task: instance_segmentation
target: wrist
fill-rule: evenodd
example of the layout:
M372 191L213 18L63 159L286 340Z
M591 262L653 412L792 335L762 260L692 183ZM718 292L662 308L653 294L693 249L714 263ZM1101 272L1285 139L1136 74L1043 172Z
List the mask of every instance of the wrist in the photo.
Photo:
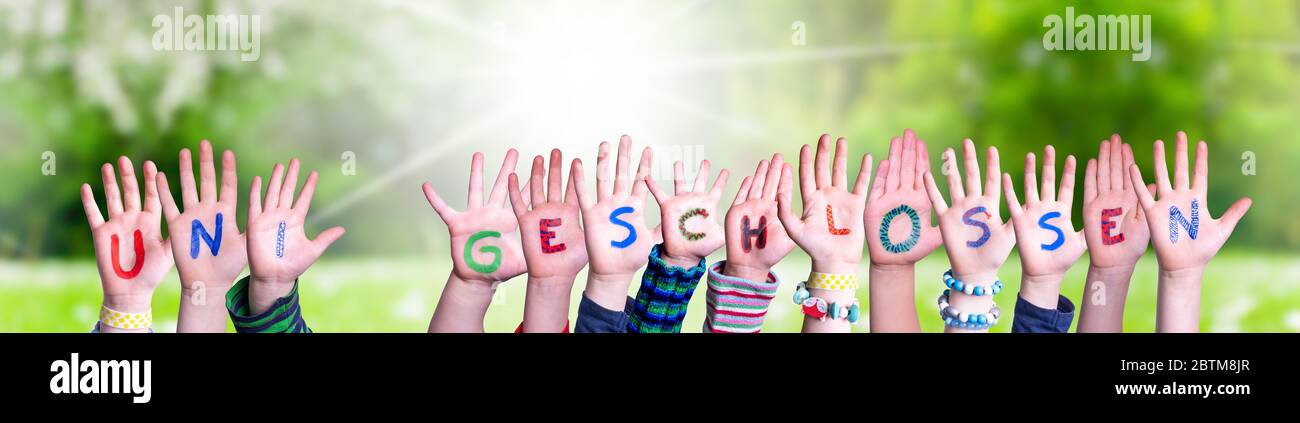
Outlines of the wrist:
M812 271L817 273L838 274L856 274L859 261L822 261L814 260L812 264Z
M607 274L589 273L584 295L589 299L605 309L613 311L623 311L626 304L629 286L635 274Z
M1171 292L1188 291L1196 291L1199 296L1200 282L1204 271L1204 267L1192 267L1183 269L1171 270L1159 269L1159 284L1168 288L1172 288Z
M1057 309L1060 292L1060 288L1064 275L1023 275L1021 283L1020 292L1019 294L1021 298L1039 308L1053 310Z
M102 305L112 310L129 313L142 313L151 310L152 292L148 294L136 294L114 295L105 294L102 301Z
M671 266L679 267L687 269L694 267L699 264L702 257L695 256L687 254L685 255L673 255L663 250L660 255L660 259Z
M915 277L915 264L879 264L871 263L869 266L869 282L875 282L908 283L914 285Z
M725 260L721 273L726 276L738 278L750 281L766 281L770 272L770 267L761 267L750 265L735 263Z

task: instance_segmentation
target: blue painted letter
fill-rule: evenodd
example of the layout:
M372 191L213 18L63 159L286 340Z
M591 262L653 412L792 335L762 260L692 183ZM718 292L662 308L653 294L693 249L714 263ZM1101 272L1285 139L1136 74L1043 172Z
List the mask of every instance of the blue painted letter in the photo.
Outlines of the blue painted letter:
M628 234L622 241L611 241L611 246L619 248L626 248L634 243L638 237L635 228L629 223L618 218L618 216L633 212L634 208L625 206L616 209L610 214L609 218L611 222L628 230Z
M1169 238L1172 243L1177 243L1179 239L1179 226L1181 225L1187 232L1189 237L1193 240L1197 239L1199 228L1199 205L1197 199L1192 199L1190 211L1191 216L1190 223L1187 219L1176 206L1170 206L1169 217Z
M1048 221L1061 216L1060 212L1053 211L1045 214L1039 219L1038 224L1040 227L1056 233L1056 239L1050 244L1041 244L1041 246L1044 250L1053 251L1062 246L1065 238L1062 230L1048 223Z
M192 259L197 259L199 252L199 243L200 237L208 246L211 251L213 256L216 256L219 252L222 237L223 217L222 213L217 213L215 217L215 236L208 234L199 219L192 220L192 229L190 254Z

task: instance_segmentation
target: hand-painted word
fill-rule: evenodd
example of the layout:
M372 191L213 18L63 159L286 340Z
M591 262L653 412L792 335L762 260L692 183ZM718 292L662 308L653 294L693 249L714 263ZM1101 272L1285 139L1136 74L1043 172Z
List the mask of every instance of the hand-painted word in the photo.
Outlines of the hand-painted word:
M556 233L549 228L559 226L563 223L561 218L555 218L553 219L540 219L539 223L540 239L541 248L544 253L549 254L565 251L567 247L566 243L552 244L550 242L556 238Z
M119 242L119 237L115 233L111 237L111 256L113 268L115 273L119 278L126 279L131 279L136 277L140 272L145 259L142 232L135 229L133 237L133 247L135 258L134 264L129 272L123 269L120 263Z
M1112 232L1116 227L1116 223L1110 219L1120 217L1123 213L1123 208L1111 208L1102 210L1101 215L1101 219L1102 241L1104 245L1112 245L1124 242L1125 238L1124 232L1112 236Z
M971 248L977 248L982 246L990 239L991 233L989 227L986 223L972 219L976 214L984 214L987 219L991 219L991 215L989 214L984 206L977 206L966 211L963 216L962 220L964 224L979 227L982 231L981 237L973 241L967 241L966 245Z
M463 257L466 264L474 271L485 274L496 271L500 267L502 259L502 252L500 248L495 246L485 246L479 249L480 252L493 255L493 259L491 263L486 265L479 263L474 260L472 247L478 241L485 238L500 238L502 233L495 231L479 231L469 237L466 242L464 249Z
M697 216L708 218L709 214L707 210L700 208L695 208L688 211L679 217L678 224L679 231L684 238L690 241L694 241L702 239L706 237L706 233L692 232L687 229L685 224L687 220Z
M909 251L918 243L921 232L921 220L916 210L907 205L901 205L886 213L882 220L879 232L879 238L884 249L889 252L894 253L903 253ZM893 244L890 239L889 234L889 228L893 220L901 215L905 215L909 218L911 225L911 231L907 239L898 244Z
M1039 219L1038 224L1041 228L1054 232L1056 236L1055 240L1049 244L1041 244L1041 248L1048 251L1054 251L1063 245L1065 238L1063 231L1059 228L1048 223L1049 220L1060 217L1062 213L1055 211L1047 212Z
M223 231L223 213L217 212L215 218L215 228L214 235L210 235L203 226L199 219L192 220L192 229L190 255L192 259L197 259L200 248L199 243L201 238L205 244L207 244L213 256L216 256L219 252L221 244Z
M1197 198L1191 201L1191 218L1189 222L1180 210L1175 206L1170 206L1169 225L1169 238L1172 243L1177 243L1179 239L1179 231L1178 227L1181 226L1187 231L1188 235L1192 240L1196 240L1199 230L1199 206Z
M277 258L282 258L284 255L285 238L286 226L286 221L280 221L278 225L277 231L275 253Z
M831 205L826 205L826 218L827 220L829 233L833 235L846 235L850 233L850 229L844 228L836 228L834 222L833 213L833 209Z
M628 231L628 235L623 240L617 241L611 241L611 246L618 248L626 248L632 245L637 239L636 228L629 223L619 218L619 216L630 213L635 210L631 207L624 206L616 209L610 214L609 219L615 225L623 227Z
M758 222L758 228L751 228L751 221L749 216L743 216L741 219L741 246L743 251L747 253L751 251L754 247L761 249L765 249L767 237L767 223L766 216L760 216Z

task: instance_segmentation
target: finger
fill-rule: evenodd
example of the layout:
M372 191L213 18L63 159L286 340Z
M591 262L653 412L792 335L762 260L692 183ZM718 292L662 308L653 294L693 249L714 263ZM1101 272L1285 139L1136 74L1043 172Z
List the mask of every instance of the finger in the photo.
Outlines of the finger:
M108 215L110 220L123 213L123 208L121 194L119 190L117 178L112 164L105 163L101 168L101 173L103 184Z
M520 189L516 189L521 196L523 208L528 211L532 206L532 196L531 189L534 181L531 178L523 182ZM514 207L512 203L509 207ZM507 189L511 189L508 186Z
M1136 190L1139 201L1143 209L1148 210L1153 208L1155 202L1150 192L1146 190ZM1134 186L1145 186L1141 173L1137 166L1138 165L1132 165L1129 170L1130 177Z
M745 202L749 198L752 185L752 177L747 176L742 179L741 184L733 200L732 207L737 206Z
M83 183L80 190L83 207L88 223L92 230L98 227L104 223L104 219L95 200L92 187L87 183Z
M445 221L446 221L456 213L437 193L431 183L426 182L422 185L422 189L428 202L438 215Z
M568 182L565 191L563 202L568 205L579 204L576 192L576 180L581 174L580 168L582 164L580 159L576 158L571 162Z
M646 193L646 184L643 182L650 177L650 173L653 167L653 150L649 147L645 147L640 158L640 162L637 169L636 178L633 182L632 195L639 200L643 200Z
M775 200L777 192L779 188L779 181L781 177L781 173L785 167L786 164L782 155L777 152L773 157L767 169L767 173L765 181L762 187L762 198L769 200Z
M158 172L156 176L156 182L160 196L162 208L164 213L164 217L169 221L177 217L180 213L175 202L167 182L166 175L162 172Z
M563 201L562 194L564 180L563 177L563 163L562 152L558 149L551 149L549 161L549 170L547 180L547 202L554 203L560 203Z
M217 186L214 158L212 147L210 141L204 140L200 142L200 170L199 183L200 193L199 198L201 203L213 203L218 201Z
M979 197L983 195L981 184L977 153L973 141L966 138L963 142L963 151L965 171L966 187L966 194L973 197Z
M809 203L809 198L811 193L817 190L814 174L813 156L810 146L806 144L801 147L800 154L799 172L800 174L800 189L803 202L805 204Z
M794 237L801 235L802 221L791 211L793 181L791 165L787 164L783 167L777 195L778 211L778 217L782 224L785 228L787 233Z
M892 172L891 160L883 160L877 170L876 169L875 177L872 183L869 195L871 199L879 199L885 194L887 190L886 188L887 180Z
M894 188L910 187L915 185L915 170L917 162L917 145L914 133L910 129L906 129L904 134L902 155L900 164L902 168L896 173L900 176L900 180Z
M888 154L887 161L893 164L885 175L885 182L883 186L886 192L891 192L898 189L901 185L901 177L900 172L902 168L901 164L904 147L904 140L900 138L895 137L891 139ZM879 193L884 195L884 192Z
M318 173L314 171L310 172L304 185L296 201L292 207L293 212L300 217L305 218L308 214L311 204L318 179Z
M539 155L534 158L531 170L531 174L528 186L530 192L530 196L532 203L540 205L547 202L544 185L546 180L545 159Z
M229 150L224 150L222 158L222 169L220 190L218 194L218 201L233 207L237 202L237 182L238 180L236 159L234 153Z
M499 207L503 206L508 197L506 182L510 173L514 173L516 166L518 153L516 149L512 148L508 150L504 160L491 189L487 205Z
M1123 160L1123 144L1122 140L1117 134L1113 134L1110 144L1110 157L1111 161L1110 174L1110 190L1122 190L1125 177L1124 173L1127 165Z
M1103 140L1099 149L1099 155L1097 159L1098 164L1097 173L1097 188L1100 194L1111 191L1111 177L1122 177L1121 173L1112 174L1112 160L1111 155L1110 140Z
M710 162L707 160L702 160L698 168L696 178L691 192L703 192L707 185L710 172Z
M267 188L264 205L264 211L272 210L278 207L280 199L279 194L282 188L284 168L282 164L277 163L273 167L272 174L268 183Z
M847 150L848 152L847 142L843 137L839 137L836 142L832 173L832 185L837 188L848 189L847 182Z
M124 211L138 211L141 209L139 188L132 162L125 156L121 156L118 161L118 167L121 172L121 186L123 194Z
M862 159L859 170L852 193L857 196L863 199L867 198L873 164L873 157L869 154L865 154Z
M1208 146L1206 142L1202 140L1197 143L1196 152L1196 159L1191 188L1198 193L1200 197L1205 198L1208 188Z
M254 176L253 180L250 186L249 197L249 203L248 216L250 220L254 219L262 213L261 188L262 181L260 176Z
M831 157L830 144L831 142L829 134L824 134L819 138L815 161L816 188L819 189L831 186L831 165L830 163Z
M1025 162L1024 181L1024 187L1026 194L1026 204L1033 204L1040 201L1037 186L1037 176L1035 172L1036 163L1034 153L1031 152L1026 154Z
M521 218L527 212L529 207L523 200L517 174L513 173L508 178L509 199L513 211L517 219ZM535 181L530 180L530 185L535 185ZM542 198L540 197L531 197L534 198Z
M1084 183L1084 203L1087 204L1094 200L1097 196L1097 184L1094 179L1097 178L1098 167L1096 159L1089 159L1086 165Z
M932 207L937 214L943 214L948 208L948 207L934 182L932 174L927 172L924 176L924 181L926 185L927 193L932 203ZM957 201L955 197L953 201Z
M318 254L323 252L344 235L347 231L342 227L336 226L325 230L318 234L316 238L311 242Z
M674 195L680 195L689 192L685 186L687 182L686 182L684 170L684 165L682 161L679 160L674 162L673 168L674 172Z
M629 179L630 171L630 159L631 137L624 135L620 137L616 168L617 175L613 190L613 194L623 194L628 192L630 184L635 182Z
M987 164L987 179L983 182L987 187L989 197L996 199L1001 196L999 180L1002 173L1000 169L1000 158L999 151L994 145L987 148L986 158Z
M715 206L725 189L725 186L729 178L729 169L724 169L719 172L718 176L715 180L714 184L709 193L710 197L713 199Z
M609 156L610 150L610 146L608 142L601 142L598 149L597 165L596 192L597 201L604 201L607 197L611 195L613 188L613 181L610 168L610 160ZM620 150L622 149L622 145L620 141Z
M145 188L145 192L143 204L143 209L145 212L158 213L161 211L161 207L159 197L156 178L158 172L155 164L151 161L146 161L144 165L144 178L143 183Z
M1219 223L1223 225L1223 231L1225 238L1232 233L1240 220L1249 210L1253 202L1251 198L1245 197L1235 202L1219 219Z
M1165 149L1163 141L1158 140L1153 144L1154 170L1159 198L1164 198L1172 194L1173 188L1170 183L1167 164L1165 157Z
M294 196L297 186L300 164L298 158L292 158L288 168L287 176L279 192L280 198L277 205L278 208L287 209L292 209Z
M746 196L747 199L757 199L762 197L764 193L767 176L770 165L767 160L760 160L753 177L753 184ZM777 185L777 181L772 181L773 188Z
M1175 153L1176 151L1174 186L1175 190L1186 190L1189 186L1189 179L1188 142L1186 134L1182 131L1178 131L1176 135L1176 142Z
M1133 188L1131 181L1127 174L1128 170L1135 162L1134 155L1130 144L1125 143L1122 147L1122 159L1124 174L1122 178L1123 182L1120 188L1125 191L1132 190Z
M670 197L660 189L660 187L648 176L642 180L657 203L662 204L667 201Z
M590 194L587 193L585 183L585 174L580 160L576 159L574 166L571 170L574 174L571 183L576 194L576 198L580 207L584 211L589 210L592 205Z
M1055 160L1055 151L1053 146L1047 145L1044 151L1044 159L1042 167L1042 182L1040 200L1049 202L1056 201L1056 183Z
M1012 218L1019 218L1022 212L1022 208L1017 197L1010 174L1007 173L1003 175L1002 182L1003 188L1005 192L1006 201ZM1029 188L1025 187L1028 193Z
M915 172L913 189L918 190L924 190L923 174L930 172L931 162L925 142L918 139L916 146L919 156L919 160L916 166Z
M1068 155L1065 164L1058 194L1056 201L1063 204L1067 210L1072 210L1074 186L1076 174L1077 163L1076 158L1072 155Z
M944 162L943 166L948 180L950 198L955 202L959 201L965 198L965 192L962 186L962 182L956 161L955 153L952 147L944 150L943 157Z
M468 210L478 209L483 203L483 169L484 155L480 152L475 152L472 156L469 182L467 196L466 206Z
M182 205L187 209L197 205L199 202L199 198L194 177L191 151L187 148L183 148L179 153L180 171L180 186L182 197Z

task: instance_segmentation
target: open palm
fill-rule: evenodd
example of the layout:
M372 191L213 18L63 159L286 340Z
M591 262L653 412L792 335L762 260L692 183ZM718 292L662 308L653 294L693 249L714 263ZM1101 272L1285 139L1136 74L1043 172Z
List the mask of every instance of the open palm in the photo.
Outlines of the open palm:
M888 159L880 163L866 203L864 222L867 232L866 237L871 263L878 265L907 265L916 263L934 251L942 242L942 236L938 227L931 224L931 203L925 191L924 174L930 170L930 162L924 140L917 139L913 130L907 129L902 139L896 138L891 140Z
M1129 170L1134 161L1131 147L1116 134L1110 140L1102 140L1098 159L1088 161L1085 175L1084 202L1083 208L1085 233L1090 260L1093 266L1103 268L1134 265L1148 249L1151 233L1146 221L1145 214L1139 206L1137 190L1149 188L1141 186L1135 188L1129 175Z
M664 254L669 257L697 260L710 254L725 244L723 229L718 223L717 205L728 178L728 172L725 168L720 172L712 188L706 191L710 167L709 160L701 161L693 186L688 186L689 182L684 178L684 164L680 161L674 162L674 194L670 196L661 190L655 182L647 176L645 182L654 198L659 204L661 215L661 230L664 243Z
M242 272L247 263L245 239L239 231L236 219L237 174L234 154L228 150L223 153L220 192L218 196L212 145L204 139L200 146L200 177L197 191L192 167L191 152L184 148L180 153L180 177L183 212L178 208L170 190L165 176L161 171L157 175L157 182L170 234L170 240L183 287L191 289L207 284L230 285Z
M581 209L591 273L598 275L624 275L629 277L647 263L649 253L655 243L655 237L645 224L645 198L647 190L643 180L649 173L653 158L652 150L648 147L642 152L635 179L630 176L630 160L631 138L625 134L620 139L617 155L615 177L611 180L609 152L610 148L609 142L601 142L598 153L596 197L591 197L586 188L582 166L575 166L577 174L573 179Z
M115 310L133 313L148 310L154 290L173 265L172 253L161 233L161 208L156 187L156 166L147 160L144 166L145 197L142 205L138 185L131 161L123 155L118 161L121 172L122 188L125 194L120 194L113 165L105 163L102 168L102 176L109 220L105 221L94 198L93 190L88 183L81 186L82 201L92 234L104 297L104 305Z
M780 154L775 154L771 161L761 160L753 176L744 178L733 202L726 215L726 227L727 266L736 266L767 271L792 251L795 245L780 222L777 211L777 194L783 172L788 166Z
M1072 156L1067 157L1059 193L1055 186L1055 153L1052 145L1045 147L1041 194L1038 190L1035 171L1036 161L1033 153L1026 154L1024 186L1026 200L1023 207L1018 200L1010 174L1003 174L1003 184L1018 245L1024 276L1063 275L1078 259L1087 248L1082 232L1074 232L1071 219L1073 192L1076 167L1076 159Z
M274 167L263 203L260 176L254 177L249 196L248 227L248 250L252 278L260 282L269 282L290 285L312 265L328 247L344 234L343 227L332 227L320 233L314 241L306 236L304 225L313 197L318 177L316 172L310 173L295 204L293 199L299 172L299 162L296 158L291 160L288 169L288 178L282 181L284 166L278 163Z
M582 161L575 159L571 165L567 191L563 190L562 168L563 164L562 154L557 148L551 151L549 176L545 171L542 156L537 156L533 163L529 187L532 204L525 200L520 193L518 177L514 173L509 176L510 201L522 232L523 249L530 277L538 278L559 277L571 278L587 265L588 258L574 180Z
M948 173L949 192L952 199L951 208L945 201L930 173L925 174L925 183L933 205L939 214L939 224L948 256L955 275L991 274L1001 267L1015 244L1015 236L1011 224L1004 224L999 213L1000 196L999 179L1001 174L998 153L995 147L989 147L987 155L987 169L988 179L981 184L979 166L974 145L969 138L962 143L965 160L966 188L962 189L962 178L957 170L955 154L951 148L944 151L944 169L951 169ZM988 192L983 191L982 187L988 187Z
M517 218L507 207L506 178L514 172L518 152L511 148L506 156L486 204L483 201L482 177L483 155L477 152L473 155L466 211L462 212L454 210L439 196L430 183L423 184L422 189L429 203L448 227L453 263L453 273L461 279L494 283L503 282L521 274L527 269L517 229Z
M847 184L847 142L842 137L835 141L834 168L831 163L830 136L823 133L818 142L815 166L811 148L806 144L800 151L800 189L803 199L803 214L797 218L791 211L791 192L787 165L783 171L784 184L779 188L778 207L780 219L793 240L810 256L814 258L814 272L846 274L855 272L857 264L861 261L864 237L863 216L873 159L869 154L863 157L859 173L851 193Z

